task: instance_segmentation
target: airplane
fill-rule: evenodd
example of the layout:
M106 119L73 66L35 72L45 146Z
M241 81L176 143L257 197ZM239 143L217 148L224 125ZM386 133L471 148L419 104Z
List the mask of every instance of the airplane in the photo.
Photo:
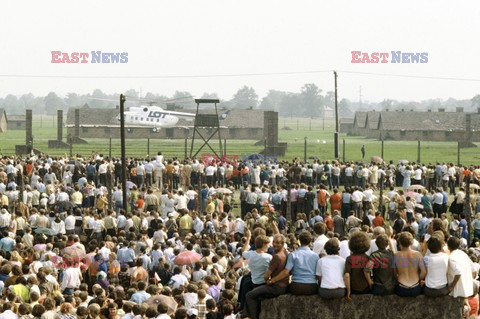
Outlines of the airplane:
M174 127L178 122L180 118L184 118L188 120L193 120L197 116L193 113L182 112L166 110L158 106L147 106L143 105L139 107L131 107L124 113L125 123L127 125L148 126L156 129ZM219 116L219 120L223 120L226 119L230 110L227 110ZM116 120L120 121L120 115L118 115Z
M131 107L124 113L125 119L125 124L130 125L148 126L152 127L161 128L165 128L172 127L176 125L180 118L192 119L196 118L194 113L181 112L166 110L157 106L146 106L144 105L139 107ZM120 115L118 115L116 120L120 120Z
M161 101L154 101L146 99L142 99L136 98L137 101L146 101L150 105L133 106L128 108L124 113L125 124L130 125L152 127L155 131L159 131L162 128L167 128L174 127L182 117L188 121L195 119L195 113L182 112L166 110L154 104L172 101L176 101L176 103L183 103L177 100L187 99L192 97L184 97ZM230 110L226 110L219 116L219 120L225 120L227 117ZM116 100L97 98L89 98L95 100L116 101ZM115 119L120 122L120 114Z

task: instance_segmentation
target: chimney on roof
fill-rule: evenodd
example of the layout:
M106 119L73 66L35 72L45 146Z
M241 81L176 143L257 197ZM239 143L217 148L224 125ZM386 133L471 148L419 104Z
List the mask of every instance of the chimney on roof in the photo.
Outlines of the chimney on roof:
M462 107L456 107L456 112L462 113L464 110L464 108Z
M438 108L438 112L445 112L445 108Z

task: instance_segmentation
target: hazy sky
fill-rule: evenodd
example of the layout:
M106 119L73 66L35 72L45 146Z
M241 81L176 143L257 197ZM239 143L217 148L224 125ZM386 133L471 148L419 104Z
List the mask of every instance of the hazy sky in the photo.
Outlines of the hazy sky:
M179 78L132 78L110 79L88 78L15 78L3 75L127 76L179 76L295 72L338 69L339 96L358 101L360 85L364 100L379 101L388 98L404 100L419 100L431 98L470 98L480 92L480 1L427 1L423 0L405 1L303 1L263 0L113 1L32 1L3 1L0 5L2 16L0 23L0 96L32 92L36 95L45 95L52 90L64 96L67 92L90 93L97 87L107 93L122 92L130 88L162 94L171 95L175 90L188 91L198 97L204 92L217 92L222 99L230 99L239 87L246 85L254 87L261 98L270 89L298 91L303 84L312 82L325 90L333 90L333 73L319 73L287 75ZM428 52L428 64L351 64L352 50L367 52ZM69 52L128 52L128 64L51 64L51 51ZM479 79L479 81L455 81L376 76L361 74L349 74L342 71Z

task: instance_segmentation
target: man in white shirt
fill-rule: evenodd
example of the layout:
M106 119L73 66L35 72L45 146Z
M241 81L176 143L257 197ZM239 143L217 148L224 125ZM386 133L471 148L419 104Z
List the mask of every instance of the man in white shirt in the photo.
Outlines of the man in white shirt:
M468 256L463 251L459 250L460 242L459 238L451 236L447 242L450 252L448 270L448 279L449 287L448 289L451 296L456 298L459 297L468 298L474 294L473 289L472 262Z
M315 223L313 228L315 233L318 237L315 240L313 244L313 250L316 254L320 254L323 251L325 243L330 239L325 235L327 229L326 225L322 222L318 222L316 223Z
M75 229L75 225L76 219L72 211L69 211L68 215L65 219L65 225L66 235L69 235L74 234Z
M66 269L63 272L63 276L61 286L61 291L62 291L64 295L73 295L74 290L79 288L80 285L82 280L82 275L79 267L71 267Z
M432 198L432 202L433 206L432 208L434 213L435 218L439 218L443 211L443 206L442 208L443 202L443 196L442 191L439 187L434 194Z
M357 188L354 189L356 190L352 193L351 197L352 203L352 211L353 209L356 213L356 216L360 218L362 217L362 205L363 201L365 198L366 197L364 193L362 192Z
M345 187L349 187L353 186L353 177L354 171L352 165L347 165L347 167L345 169Z
M205 171L206 181L209 187L213 186L213 177L215 170L213 166L212 165L208 165L205 169Z
M374 194L373 189L369 186L371 185L367 184L365 189L363 192L363 193L365 196L362 203L363 207L364 214L368 214L368 211L373 208L373 205L372 205L374 198Z
M188 279L181 273L183 269L183 267L181 266L177 266L174 270L174 275L171 277L169 285L173 286L172 287L172 289L179 288L183 286L184 287L188 285Z

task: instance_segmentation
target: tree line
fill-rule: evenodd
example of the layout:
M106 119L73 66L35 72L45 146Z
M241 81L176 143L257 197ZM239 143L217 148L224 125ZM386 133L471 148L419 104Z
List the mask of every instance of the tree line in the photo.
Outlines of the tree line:
M299 92L291 92L275 90L269 90L261 100L253 87L246 86L240 87L230 100L220 100L219 107L228 109L237 108L245 109L249 108L278 111L281 116L310 117L321 117L332 114L335 104L334 92L330 91L325 92L313 83L308 83L300 88ZM99 89L95 89L91 94L68 93L62 97L51 91L47 96L35 96L31 93L21 95L20 97L10 94L0 100L0 108L4 108L8 114L24 114L25 109L32 109L35 114L41 114L54 115L58 109L67 110L73 107L80 107L86 104L93 108L114 108L118 103L119 93L108 94ZM353 101L343 98L338 103L340 118L353 118L355 111L383 111L387 110L424 111L428 109L434 111L441 107L453 111L457 107L463 107L465 111L476 111L480 106L480 93L471 99L459 100L451 98L447 100L437 99L431 99L418 102L414 101L400 101L392 99L386 99L380 102L358 101ZM185 109L192 109L196 106L193 95L186 91L177 91L171 96L148 92L139 97L139 92L132 89L124 93L127 97L127 106L133 106L155 104L165 108L168 102ZM219 98L218 94L204 92L200 98Z

